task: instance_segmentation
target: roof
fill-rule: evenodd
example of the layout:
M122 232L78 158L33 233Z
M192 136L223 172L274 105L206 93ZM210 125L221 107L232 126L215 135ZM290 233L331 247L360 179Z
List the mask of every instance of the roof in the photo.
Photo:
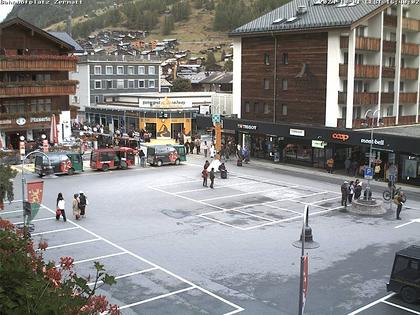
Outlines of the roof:
M248 23L233 30L230 34L232 36L246 34L270 32L281 32L325 28L348 27L357 21L368 15L376 10L380 11L388 6L379 0L380 4L370 4L369 1L361 1L356 5L343 5L343 1L336 1L337 4L323 4L325 0L293 0L288 3ZM298 6L306 5L306 13L297 15ZM293 17L297 18L293 21L286 21ZM345 3L351 3L350 1Z
M411 257L420 260L420 246L412 245L408 247L397 252L396 254L407 257Z
M409 125L407 126L395 126L391 127L375 128L375 133L384 134L397 135L402 136L415 137L420 138L420 125Z
M84 52L84 50L68 33L64 32L48 32L48 33L61 40L67 43L73 47L74 47L75 52Z
M211 72L207 77L200 81L200 83L205 84L229 84L233 83L233 73L231 72Z
M66 41L49 33L22 19L18 17L16 17L0 23L0 29L1 29L17 24L21 25L36 32L41 35L57 43L57 44L65 46L68 49L72 51L76 48L75 47Z
M206 77L206 73L204 72L197 72L199 73L188 74L178 73L177 75L178 77L190 80L192 84L197 84L201 83L202 80Z
M173 86L172 84L165 79L161 78L160 81L160 86L163 87L169 87Z

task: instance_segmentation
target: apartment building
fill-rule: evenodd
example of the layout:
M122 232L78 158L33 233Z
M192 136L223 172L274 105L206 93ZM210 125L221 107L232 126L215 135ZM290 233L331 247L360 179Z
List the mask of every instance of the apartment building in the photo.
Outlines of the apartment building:
M132 93L152 93L160 91L160 61L151 59L147 56L131 57L133 56L116 56L112 55L108 56L86 55L80 57L76 71L70 74L71 78L80 82L74 96L70 98L70 104L79 107L79 119L83 121L84 119L85 108L100 103L104 103L104 99L108 96L113 95Z
M249 147L252 156L269 159L279 162L287 162L323 168L330 157L334 157L337 169L343 167L345 159L350 158L356 165L363 166L369 164L369 145L373 144L372 162L382 164L382 177L387 180L389 165L398 165L398 179L420 184L420 141L419 116L419 79L420 5L392 5L384 2L354 1L326 2L319 0L293 0L288 3L230 32L234 47L233 72L233 113L238 114L238 119L224 118L224 129L235 130L238 143ZM375 128L375 134L372 140L366 126ZM385 130L383 126L395 126Z
M76 70L77 57L70 55L81 48L68 34L60 32L46 32L19 18L15 18L0 24L0 148L18 148L19 139L23 136L27 142L40 140L42 135L50 136L51 127L58 129L59 136L58 140L62 139L71 134L69 102L69 95L75 94L77 81L69 79L69 72ZM57 125L52 126L51 122L57 120ZM55 139L49 139L52 143Z

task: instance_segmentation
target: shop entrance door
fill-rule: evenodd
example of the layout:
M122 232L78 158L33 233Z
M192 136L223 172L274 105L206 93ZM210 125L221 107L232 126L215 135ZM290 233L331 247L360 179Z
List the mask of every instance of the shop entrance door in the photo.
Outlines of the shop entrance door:
M151 134L151 138L156 139L156 123L146 123L145 126L146 131L150 134Z
M172 123L171 126L171 137L174 138L175 138L175 136L179 133L181 134L184 128L184 124L182 123Z
M313 167L320 168L325 168L325 149L317 148L313 148Z
M6 133L6 147L13 147L13 149L17 149L19 148L20 136L22 135L26 137L26 132L25 134L13 133Z

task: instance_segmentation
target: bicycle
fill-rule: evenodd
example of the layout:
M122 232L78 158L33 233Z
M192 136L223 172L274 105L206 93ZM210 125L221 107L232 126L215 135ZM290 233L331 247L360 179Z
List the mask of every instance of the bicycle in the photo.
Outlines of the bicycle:
M406 197L403 191L402 190L400 186L399 188L394 189L393 188L391 193L391 190L385 190L383 193L383 198L385 201L389 201L392 199L394 199L397 194L401 194L403 199L402 203L406 201Z

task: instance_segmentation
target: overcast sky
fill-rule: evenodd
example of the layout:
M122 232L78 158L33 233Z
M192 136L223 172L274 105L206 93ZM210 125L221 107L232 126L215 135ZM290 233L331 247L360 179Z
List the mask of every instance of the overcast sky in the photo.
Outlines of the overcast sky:
M13 6L14 5L10 5L0 4L0 22L2 22L9 12L12 10Z

